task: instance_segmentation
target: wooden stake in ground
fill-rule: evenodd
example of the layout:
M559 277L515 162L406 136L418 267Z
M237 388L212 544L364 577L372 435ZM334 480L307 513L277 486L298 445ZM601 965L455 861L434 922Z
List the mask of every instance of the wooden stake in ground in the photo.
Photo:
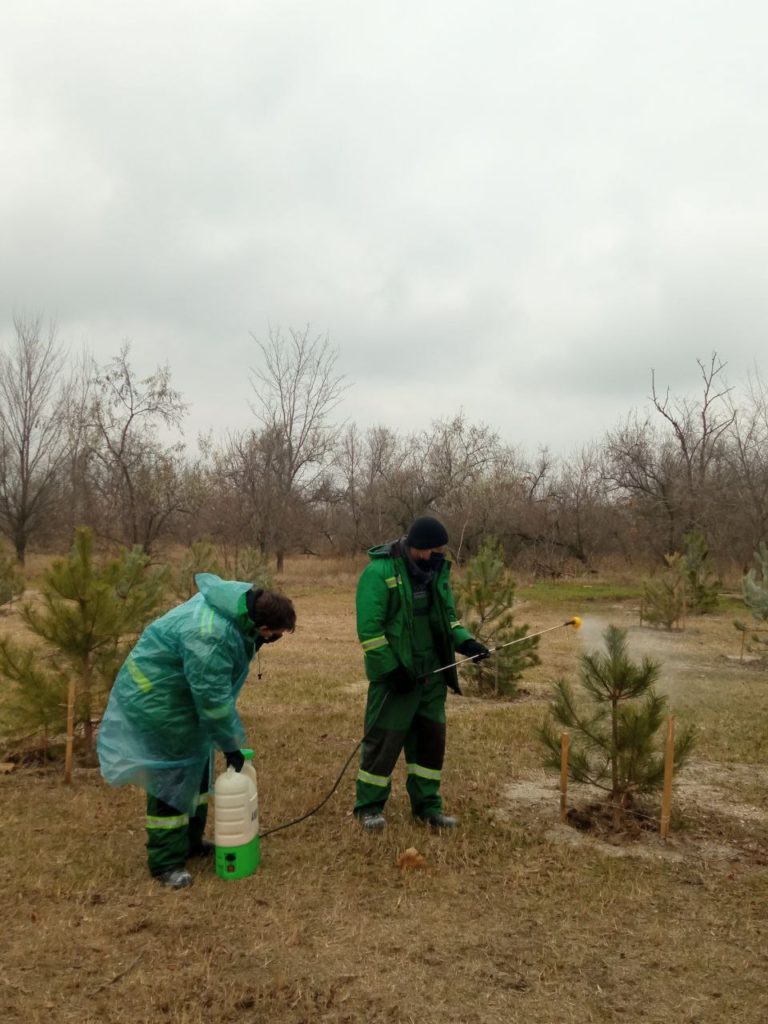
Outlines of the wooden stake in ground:
M661 838L668 839L671 811L672 786L674 755L674 720L670 714L668 722L665 752L664 775L660 829Z
M73 747L74 733L74 720L76 689L76 682L74 676L70 676L67 704L67 721L66 736L65 759L65 770L64 779L65 783L70 784L72 780Z
M561 734L561 756L560 779L560 816L562 821L565 821L567 816L567 792L569 749L569 735L566 731Z

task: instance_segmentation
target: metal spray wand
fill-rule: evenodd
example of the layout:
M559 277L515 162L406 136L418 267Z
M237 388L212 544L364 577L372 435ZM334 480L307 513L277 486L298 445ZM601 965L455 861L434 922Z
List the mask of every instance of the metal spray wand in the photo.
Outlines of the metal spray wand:
M554 630L569 626L578 629L581 627L581 617L575 616L564 622L532 634L527 635L489 649L487 653L472 655L434 670L433 674L437 674L451 668L458 667L478 659L483 659L495 652L512 645L518 644L530 639L537 637Z

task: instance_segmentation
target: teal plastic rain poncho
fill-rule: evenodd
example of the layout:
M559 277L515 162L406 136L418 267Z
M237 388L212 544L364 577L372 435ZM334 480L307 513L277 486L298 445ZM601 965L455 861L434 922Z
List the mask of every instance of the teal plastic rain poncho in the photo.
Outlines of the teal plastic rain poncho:
M108 783L117 786L132 783L183 812L194 809L204 769L214 747L227 752L245 746L245 734L234 704L248 674L250 660L264 641L246 614L245 595L252 584L222 580L214 574L202 573L194 577L200 593L147 626L118 673L98 735L97 748L102 774Z

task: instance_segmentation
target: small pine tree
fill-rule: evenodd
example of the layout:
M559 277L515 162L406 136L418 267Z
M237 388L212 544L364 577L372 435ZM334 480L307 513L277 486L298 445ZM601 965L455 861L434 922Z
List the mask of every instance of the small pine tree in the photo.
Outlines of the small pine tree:
M564 729L571 733L569 775L575 782L592 784L608 794L615 828L621 828L624 812L635 796L657 790L663 783L664 768L663 749L656 737L666 713L666 698L657 694L654 688L660 665L645 657L639 665L630 659L625 631L610 625L603 635L606 653L592 652L580 657L580 682L586 702L578 702L570 684L563 679L557 680L549 717L541 726L540 737L548 752L546 766L560 771L560 731ZM694 730L689 727L680 731L675 742L674 767L680 770L694 745Z
M30 741L39 736L43 759L47 760L50 741L64 732L66 725L66 705L67 679L40 658L37 651L19 646L7 638L0 638L0 677L11 683L10 688L3 693L0 733L0 746L5 750L28 749Z
M194 578L197 573L207 572L222 576L224 571L219 561L215 546L210 539L204 538L191 544L185 552L177 570L172 574L170 582L171 590L180 601L187 601L197 593L197 589Z
M734 625L742 634L743 640L749 632L752 641L758 649L768 647L768 544L760 542L758 549L754 554L754 559L757 564L757 568L752 567L742 580L742 589L745 603L750 610L753 618L759 625L752 628L741 620L735 620Z
M648 580L644 583L641 607L641 620L670 629L681 624L687 613L705 614L714 610L718 605L721 582L710 569L707 561L709 550L705 537L700 530L694 530L684 535L685 550L682 554L678 552L665 556L666 569L660 578Z
M69 778L72 742L75 726L82 725L87 760L93 759L93 715L97 705L110 688L117 664L125 654L126 645L145 624L161 602L166 584L165 571L146 572L148 558L138 547L99 567L93 559L93 539L90 529L76 529L73 549L68 557L54 562L44 575L41 586L41 604L22 606L22 615L29 628L49 644L49 654L35 652L36 658L28 659L29 652L6 643L0 671L15 684L15 697L21 706L33 685L36 672L40 691L59 687L60 701L64 705L63 680L67 680L67 774ZM28 701L25 714L33 718L34 706ZM47 728L47 721L42 717L39 728Z
M682 560L682 568L685 580L687 609L694 614L705 614L712 611L717 607L722 583L711 570L708 563L709 548L703 533L699 530L694 530L684 535L685 549Z
M661 577L644 581L640 616L642 622L647 622L653 625L661 625L668 629L672 629L680 623L684 616L686 608L686 578L682 555L677 553L665 556L666 569Z
M0 607L4 610L12 604L13 600L21 596L24 590L24 579L14 559L0 554Z
M518 640L523 641L497 651L489 660L462 666L462 673L468 679L474 681L480 694L513 696L517 688L517 682L527 668L539 664L540 660L537 653L538 637L524 640L529 630L527 625L515 626L513 611L516 585L504 562L501 544L494 538L487 538L476 555L468 562L463 580L456 585L456 596L464 624L477 638L490 647L497 647Z
M246 547L239 551L235 563L235 571L234 578L244 582L250 582L256 586L265 589L271 589L274 585L274 581L268 565L268 561L258 548Z

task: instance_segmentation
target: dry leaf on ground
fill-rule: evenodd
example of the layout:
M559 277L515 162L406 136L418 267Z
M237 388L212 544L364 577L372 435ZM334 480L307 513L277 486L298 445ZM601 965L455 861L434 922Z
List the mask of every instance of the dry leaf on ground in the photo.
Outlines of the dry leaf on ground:
M421 868L426 867L426 860L424 856L418 852L417 848L411 847L398 857L397 864L401 871L405 871L406 869Z

